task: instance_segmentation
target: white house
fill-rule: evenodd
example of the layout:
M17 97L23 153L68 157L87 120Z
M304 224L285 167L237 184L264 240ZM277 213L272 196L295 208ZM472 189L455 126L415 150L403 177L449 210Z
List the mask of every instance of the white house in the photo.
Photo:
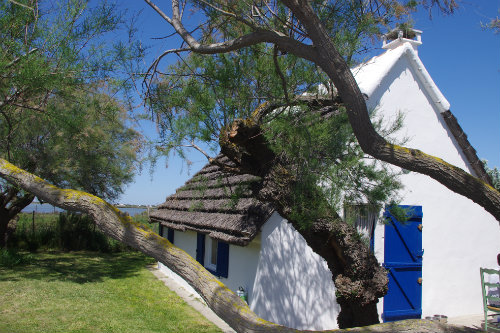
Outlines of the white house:
M177 245L202 263L234 291L244 287L251 309L264 319L299 329L329 329L337 327L336 318L340 310L335 298L335 288L325 261L312 251L298 232L267 205L261 203L252 198L250 189L257 179L248 175L227 175L214 165L207 165L184 186L166 200L159 210L151 214L151 219L160 223L162 232ZM402 203L414 211L414 217L405 223L383 224L376 222L376 215L364 222L365 232L372 237L373 249L379 261L388 269L390 278L389 293L378 305L382 320L396 320L406 318L417 318L439 314L450 317L482 313L479 267L496 267L496 254L500 252L500 229L497 221L482 208L471 201L449 190L432 178L412 172L405 172L401 177L404 188L401 194ZM487 176L482 165L450 110L450 105L434 83L418 56L417 48L421 45L420 31L414 31L415 37L409 40L400 35L388 43L384 38L384 53L355 68L353 72L370 109L377 108L384 119L393 120L400 111L405 115L401 136L408 138L406 145L441 158L487 181ZM161 264L160 269L190 288L177 276ZM239 200L233 200L232 193L238 193Z

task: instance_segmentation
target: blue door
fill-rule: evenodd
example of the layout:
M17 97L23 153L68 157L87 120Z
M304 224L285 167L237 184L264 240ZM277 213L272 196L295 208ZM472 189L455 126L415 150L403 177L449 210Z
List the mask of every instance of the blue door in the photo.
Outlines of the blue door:
M422 310L422 258L423 254L422 245L422 206L399 206L407 210L408 221L400 222L391 214L387 208L384 214L386 221L385 227L384 260L384 267L388 270L389 282L387 295L384 298L384 302L382 318L384 322L396 321L406 319L421 318Z

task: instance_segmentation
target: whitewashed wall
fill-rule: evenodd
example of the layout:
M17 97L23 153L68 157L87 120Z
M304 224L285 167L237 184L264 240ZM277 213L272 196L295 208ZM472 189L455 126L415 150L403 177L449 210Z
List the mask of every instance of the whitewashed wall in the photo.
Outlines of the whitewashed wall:
M242 285L248 292L249 307L258 315L264 319L290 327L301 329L330 329L338 327L336 319L340 310L335 298L335 288L326 262L309 248L301 235L284 219L276 213L265 223L260 234L246 247L230 245L229 254L229 267L228 278L219 279L234 292ZM196 233L191 231L181 232L175 231L174 244L196 258ZM188 291L201 298L183 279L163 265L159 263L159 269L184 287Z
M479 267L496 267L496 256L500 251L500 230L498 222L482 208L465 198L449 190L429 177L411 172L402 176L402 181L405 186L400 203L410 205L421 205L423 209L423 297L422 301L423 316L443 314L449 317L482 313L482 304L479 273ZM448 130L440 114L439 105L432 102L433 97L429 92L429 82L419 82L417 73L420 69L411 66L411 52L407 52L399 59L369 97L368 103L371 108L377 106L378 112L388 120L395 119L397 112L401 111L405 114L404 129L400 134L409 138L406 146L420 149L425 152L441 158L470 172L469 166L453 136ZM380 262L384 262L384 225L377 225L375 232L375 252ZM379 315L382 311L383 302L379 302Z
M261 235L262 246L253 291L253 296L250 304L252 310L264 319L290 327L313 330L338 328L336 319L340 310L335 297L335 289L330 272L324 259L315 254L300 234L284 219L275 212L263 227Z
M228 278L219 278L228 288L236 292L240 286L248 291L249 299L251 303L252 292L258 263L260 247L260 238L258 235L248 246L244 247L237 246L230 244L229 249L229 263ZM194 258L196 258L197 233L193 231L184 231L186 232L174 231L174 244L185 251ZM187 290L199 298L201 298L189 284L163 264L159 263L158 266L160 270L168 276L172 278Z

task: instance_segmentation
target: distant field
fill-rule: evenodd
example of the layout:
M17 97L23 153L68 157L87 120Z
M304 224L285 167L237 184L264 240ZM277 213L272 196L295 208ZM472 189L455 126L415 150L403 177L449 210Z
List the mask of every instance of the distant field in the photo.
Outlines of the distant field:
M135 252L127 252L111 254L102 254L91 252L75 252L69 253L52 252L27 255L31 257L29 263L9 268L0 267L0 332L20 333L43 332L86 332L93 333L108 332L112 333L187 332L221 332L214 326L156 279L145 267L146 264L153 264L153 260Z

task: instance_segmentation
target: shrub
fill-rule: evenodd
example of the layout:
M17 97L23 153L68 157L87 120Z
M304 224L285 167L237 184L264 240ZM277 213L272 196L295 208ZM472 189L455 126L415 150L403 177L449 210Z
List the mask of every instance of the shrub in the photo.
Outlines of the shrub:
M0 266L11 268L18 265L31 263L30 262L32 261L32 256L30 255L25 254L21 254L14 250L8 249L0 249Z

